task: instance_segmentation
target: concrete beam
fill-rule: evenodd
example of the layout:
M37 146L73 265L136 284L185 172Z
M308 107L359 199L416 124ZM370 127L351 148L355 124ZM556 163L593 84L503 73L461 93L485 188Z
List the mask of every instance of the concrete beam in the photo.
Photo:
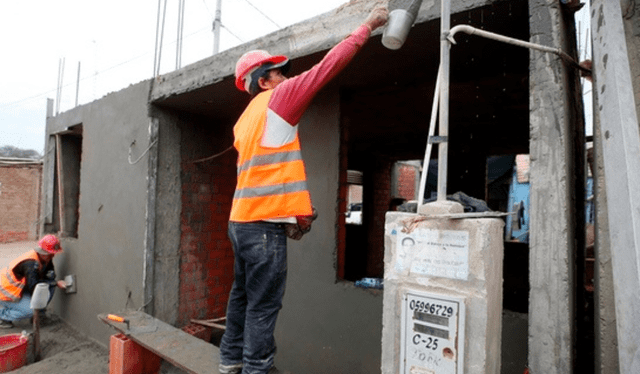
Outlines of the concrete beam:
M267 50L272 54L282 54L294 59L329 49L341 41L363 22L374 5L376 1L364 0L352 0L336 9L308 20L285 28L260 38L187 66L179 70L160 76L154 81L150 96L150 101L160 100L175 95L218 83L223 79L233 75L236 62L241 55L250 50L259 49ZM415 23L420 23L438 19L440 14L440 0L424 0ZM492 3L492 0L453 0L451 6L452 14L472 9ZM383 30L379 28L373 35L381 34Z
M636 323L640 315L640 162L640 135L628 55L620 5L619 1L594 0L592 4L592 34L596 105L601 124L606 192L608 208L609 231L616 305L616 315L620 372L629 373L640 371L640 326Z

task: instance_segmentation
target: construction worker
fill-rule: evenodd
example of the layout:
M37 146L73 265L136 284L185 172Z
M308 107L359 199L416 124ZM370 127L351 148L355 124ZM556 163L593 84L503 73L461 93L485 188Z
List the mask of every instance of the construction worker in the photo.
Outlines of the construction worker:
M56 281L54 266L52 260L54 256L62 251L59 240L55 235L46 235L40 239L36 248L21 255L0 271L0 328L13 328L13 322L21 319L33 317L33 311L30 306L33 292L37 284L43 282L49 285L49 302L53 295L56 287L64 289L67 285L63 280Z
M309 70L293 78L285 77L291 63L286 56L272 56L267 51L256 50L245 53L236 63L236 87L254 97L234 127L234 145L238 152L238 178L230 216L228 233L235 253L234 283L230 293L227 311L226 329L220 345L220 373L277 373L274 364L276 346L273 334L285 289L287 269L287 237L298 239L309 230L314 213L306 183L304 164L301 158L298 134L298 123L315 95L346 66L368 39L372 31L386 24L388 17L387 6L377 5L364 22L349 36L329 51L319 63Z

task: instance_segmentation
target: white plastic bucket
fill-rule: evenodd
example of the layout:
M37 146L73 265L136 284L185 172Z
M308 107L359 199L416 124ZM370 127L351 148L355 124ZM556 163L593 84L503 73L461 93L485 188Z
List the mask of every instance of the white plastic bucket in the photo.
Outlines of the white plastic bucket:
M31 309L38 310L46 308L50 295L49 289L49 285L46 283L38 283L35 288L31 300L30 305Z
M387 48L393 50L399 49L404 43L416 17L416 16L403 9L395 9L389 13L389 19L386 27L383 33L382 40L382 44Z

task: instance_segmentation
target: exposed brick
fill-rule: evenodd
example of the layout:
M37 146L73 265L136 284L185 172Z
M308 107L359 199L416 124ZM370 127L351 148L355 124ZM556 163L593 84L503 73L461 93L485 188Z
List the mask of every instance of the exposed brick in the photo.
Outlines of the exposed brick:
M180 249L182 255L181 262L179 309L180 315L178 323L187 323L192 318L213 318L224 314L226 303L233 278L226 273L233 273L233 254L227 234L227 225L235 184L236 172L235 163L236 155L230 154L219 158L214 162L195 166L186 162L182 164L182 206L181 223L182 231ZM202 144L185 144L184 150L198 148ZM227 269L220 269L220 259L230 258L232 260L224 263ZM194 157L183 157L187 160Z
M185 326L181 329L191 335L207 342L211 341L210 340L212 331L211 328L206 327L202 325L192 323Z
M0 172L0 217L0 242L11 242L31 240L37 240L38 226L40 211L40 201L42 170L42 164L34 164L32 165L0 165Z

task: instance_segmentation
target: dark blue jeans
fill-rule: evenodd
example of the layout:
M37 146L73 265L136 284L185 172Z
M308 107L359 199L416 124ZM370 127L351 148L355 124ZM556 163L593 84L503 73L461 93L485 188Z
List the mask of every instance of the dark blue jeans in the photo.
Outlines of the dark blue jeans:
M233 246L235 257L234 273L235 278L228 302L226 328L220 347L220 357L221 365L236 365L243 364L242 373L247 374L267 373L273 365L276 349L275 340L273 335L278 314L281 308L285 289L287 270L287 256L286 237L283 225L264 222L241 223L229 222L228 234Z

